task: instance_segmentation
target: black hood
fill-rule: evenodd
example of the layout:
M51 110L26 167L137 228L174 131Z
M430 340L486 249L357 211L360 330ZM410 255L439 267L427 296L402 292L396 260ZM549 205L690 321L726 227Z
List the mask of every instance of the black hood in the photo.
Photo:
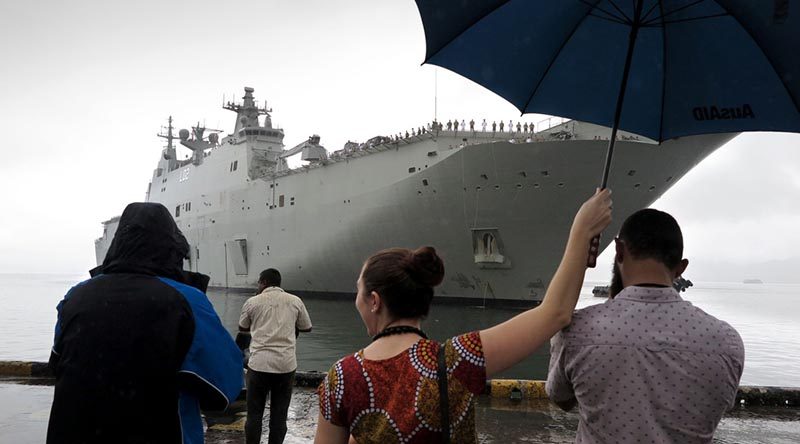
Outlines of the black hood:
M165 277L194 286L205 292L209 277L183 271L183 261L189 255L189 245L168 210L160 203L131 203L125 209L120 218L117 230L102 265L92 270L90 274L137 273Z

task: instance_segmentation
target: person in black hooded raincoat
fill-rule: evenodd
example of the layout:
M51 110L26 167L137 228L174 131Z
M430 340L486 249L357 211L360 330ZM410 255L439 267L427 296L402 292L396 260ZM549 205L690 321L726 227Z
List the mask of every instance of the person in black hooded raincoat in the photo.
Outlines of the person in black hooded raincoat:
M223 410L240 392L243 386L242 354L222 324L205 294L208 276L182 271L183 259L188 255L189 245L166 208L157 203L132 203L126 207L120 219L117 231L102 265L91 271L92 278L73 287L58 305L58 315L50 365L56 377L55 391L48 428L47 443L202 443L204 439L200 409Z

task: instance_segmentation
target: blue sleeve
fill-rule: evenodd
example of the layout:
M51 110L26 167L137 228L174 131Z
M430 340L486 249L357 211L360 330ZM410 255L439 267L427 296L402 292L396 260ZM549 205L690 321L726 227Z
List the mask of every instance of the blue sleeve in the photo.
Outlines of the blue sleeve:
M62 330L62 314L65 303L70 297L75 289L89 281L87 280L75 285L67 292L62 300L56 305L57 316L54 331L54 336L49 363L50 368L54 370L57 366L61 351L61 346L60 342Z
M241 352L230 335L224 327L205 294L194 288L166 278L158 278L176 289L182 294L189 305L193 314L195 327L192 342L179 371L182 390L198 400L201 408L209 410L224 410L241 392L244 384Z

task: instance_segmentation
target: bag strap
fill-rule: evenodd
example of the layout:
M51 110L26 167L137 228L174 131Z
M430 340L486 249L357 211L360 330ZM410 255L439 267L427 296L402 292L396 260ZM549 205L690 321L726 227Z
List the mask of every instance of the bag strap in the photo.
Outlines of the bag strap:
M447 376L445 353L445 343L440 344L438 355L438 372L437 370L440 401L440 410L442 434L442 443L446 444L450 444L450 431L449 408Z

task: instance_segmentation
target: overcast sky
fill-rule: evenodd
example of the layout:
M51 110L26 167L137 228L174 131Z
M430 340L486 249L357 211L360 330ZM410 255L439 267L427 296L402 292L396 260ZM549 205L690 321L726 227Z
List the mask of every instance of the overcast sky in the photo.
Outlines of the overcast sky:
M102 233L100 222L120 213L127 202L142 200L164 143L154 135L172 114L179 129L197 123L232 132L234 113L220 109L223 96L241 98L244 86L254 86L256 98L274 107L273 122L286 130L286 145L293 146L316 132L330 151L338 149L349 139L362 141L377 134L393 134L431 121L434 111L434 67L420 65L424 56L424 34L413 0L368 1L276 0L214 2L208 1L33 1L0 3L0 115L3 159L0 163L0 196L3 206L0 216L0 272L81 272L95 265L93 241ZM686 255L697 266L686 275L697 280L715 280L724 266L745 267L774 260L787 270L800 268L800 136L793 134L744 134L711 155L653 205L674 214L682 225L686 240ZM453 73L438 70L438 110L440 119L517 120L519 112L504 100ZM611 260L608 252L601 258L600 269L589 277L604 278ZM800 274L787 271L782 281Z

